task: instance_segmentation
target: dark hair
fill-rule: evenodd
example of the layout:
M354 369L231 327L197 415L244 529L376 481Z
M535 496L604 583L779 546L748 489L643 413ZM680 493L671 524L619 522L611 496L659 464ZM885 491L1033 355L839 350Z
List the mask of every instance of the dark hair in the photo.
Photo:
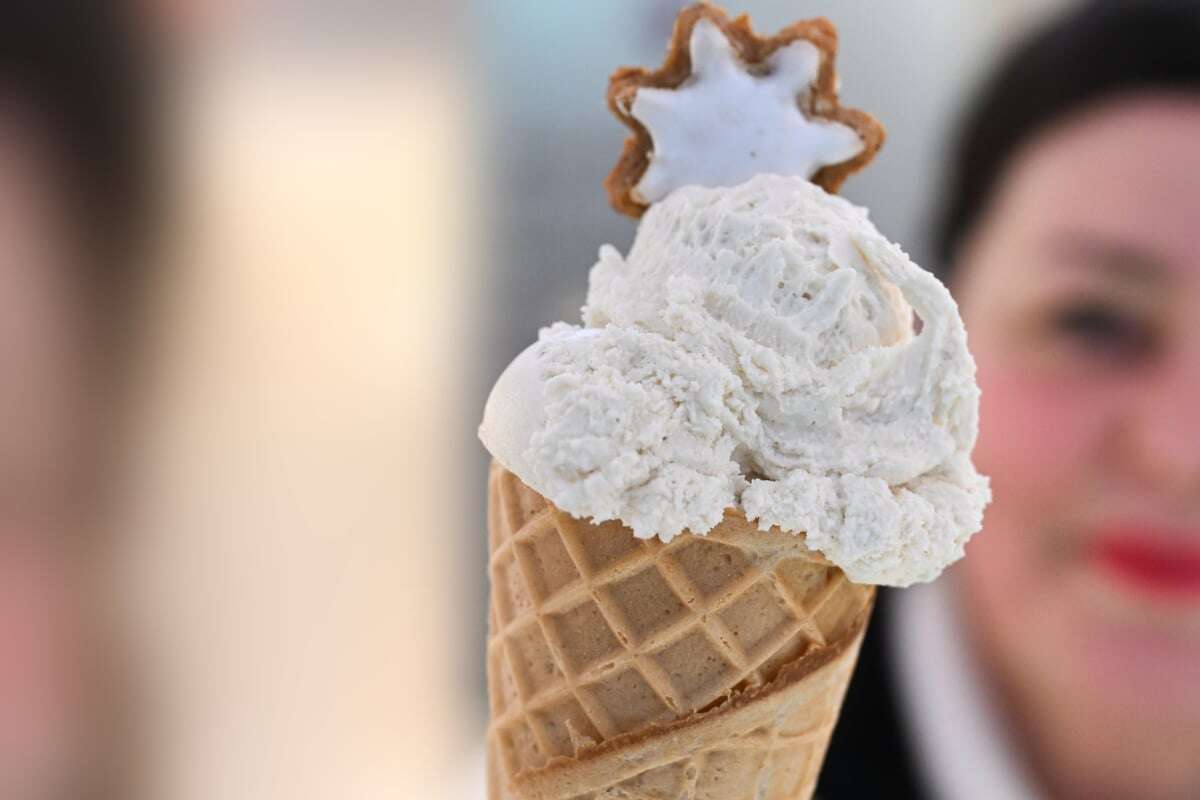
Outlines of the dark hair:
M1010 51L987 80L966 113L953 155L942 207L932 235L939 276L948 281L954 269L958 248L979 218L1013 156L1037 134L1068 115L1116 95L1140 90L1175 90L1200 91L1200 2L1196 0L1095 0L1038 31Z
M89 248L89 284L103 293L120 292L132 275L132 247L141 233L140 226L151 199L155 169L152 149L150 50L132 3L116 0L69 3L58 0L5 0L0 9L0 93L12 95L33 114L68 185L70 209Z

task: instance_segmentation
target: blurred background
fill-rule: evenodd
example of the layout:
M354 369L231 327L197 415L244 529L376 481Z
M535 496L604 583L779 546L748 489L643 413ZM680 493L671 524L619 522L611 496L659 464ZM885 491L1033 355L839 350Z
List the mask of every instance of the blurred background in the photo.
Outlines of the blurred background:
M609 72L621 64L657 65L680 1L658 0L552 3L541 0L301 0L208 2L144 0L140 7L164 47L166 76L168 216L157 252L138 397L133 504L121 533L127 612L134 617L145 673L150 796L164 798L471 798L482 780L480 744L486 717L483 650L486 618L485 454L474 433L488 390L507 362L553 320L576 320L599 245L629 246L635 227L611 211L601 186L625 135L602 101ZM798 17L828 15L841 29L842 98L877 115L889 129L889 141L876 163L844 191L921 264L933 257L925 234L951 125L979 74L1014 35L1068 3L1049 0L742 0L727 7L751 13L759 30L772 30Z

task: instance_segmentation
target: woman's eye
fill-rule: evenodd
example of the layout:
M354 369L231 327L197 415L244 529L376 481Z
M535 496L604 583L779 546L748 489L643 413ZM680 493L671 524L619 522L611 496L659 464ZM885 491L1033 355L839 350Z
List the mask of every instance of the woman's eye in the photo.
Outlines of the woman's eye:
M1154 332L1148 324L1137 316L1112 306L1090 304L1064 308L1053 316L1053 328L1056 333L1067 338L1075 345L1100 355L1120 357L1136 357L1149 353L1154 345Z

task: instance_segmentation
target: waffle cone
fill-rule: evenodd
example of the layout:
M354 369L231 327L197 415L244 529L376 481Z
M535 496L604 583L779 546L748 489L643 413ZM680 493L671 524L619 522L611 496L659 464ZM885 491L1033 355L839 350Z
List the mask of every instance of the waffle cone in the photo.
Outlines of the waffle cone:
M852 584L841 571L805 545L803 536L760 530L733 510L706 536L683 534L668 543L638 539L619 522L592 524L563 512L498 465L493 465L489 482L490 594L488 672L491 719L488 731L489 800L574 800L684 798L792 800L810 798L854 664L874 597L874 587Z

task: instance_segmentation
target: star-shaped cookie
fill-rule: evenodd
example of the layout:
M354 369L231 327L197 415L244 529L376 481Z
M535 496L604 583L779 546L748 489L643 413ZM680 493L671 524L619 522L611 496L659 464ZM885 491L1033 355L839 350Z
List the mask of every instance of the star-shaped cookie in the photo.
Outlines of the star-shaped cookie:
M604 183L615 209L638 218L652 204L682 185L731 186L764 172L806 177L831 192L871 160L885 139L883 126L868 113L839 106L834 65L838 37L832 24L821 18L794 23L770 38L756 35L745 15L731 21L717 6L702 3L685 8L677 19L665 61L656 72L636 67L621 68L611 77L607 101L614 114L632 130L617 164Z

